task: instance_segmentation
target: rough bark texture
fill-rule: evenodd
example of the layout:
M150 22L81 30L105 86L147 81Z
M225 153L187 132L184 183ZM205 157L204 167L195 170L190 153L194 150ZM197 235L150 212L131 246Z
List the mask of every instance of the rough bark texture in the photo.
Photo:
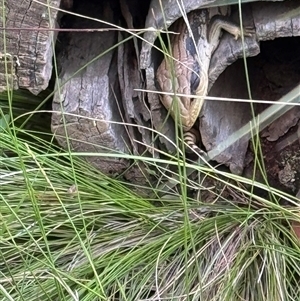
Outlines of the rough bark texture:
M138 87L142 87L142 79L138 64L138 45L133 42L131 35L124 32L110 31L99 31L86 33L68 33L60 37L66 45L60 53L59 58L61 69L60 80L57 84L57 90L54 96L53 108L55 112L52 119L52 128L61 146L66 147L65 123L72 150L88 153L99 153L99 156L85 156L88 162L108 175L117 175L121 173L128 179L134 182L144 183L145 179L142 172L143 168L140 164L129 167L129 160L119 158L119 154L141 154L146 148L136 142L151 136L146 129L150 126L150 114L145 105L142 93L133 91ZM126 27L124 23L120 24L120 12L109 2L104 2L100 5L96 3L82 3L76 6L75 11L87 16ZM71 17L68 23L75 28L108 28L107 24L86 19ZM128 7L123 4L122 13L129 27L134 27ZM144 125L145 128L130 126L130 124ZM128 42L121 42L127 38ZM147 145L151 141L147 138ZM62 110L64 119L62 119Z
M64 38L68 43L60 55L61 69L60 80L56 86L57 90L54 96L53 106L52 129L61 145L65 148L66 144L65 123L69 140L73 150L90 153L110 153L114 151L122 153L130 152L130 145L124 124L118 124L122 121L123 109L120 101L121 97L118 77L117 56L116 45L118 41L118 33L114 31L102 31L104 32L68 33ZM93 155L92 157L87 156L86 159L95 166L100 168L107 174L113 175L128 167L128 161L121 159ZM113 10L108 6L95 5L84 12L86 6L84 4L79 8L83 14L88 14L92 17L97 17L108 22L114 22ZM100 23L75 17L72 22L74 28L96 28L107 27ZM62 109L64 114L62 119ZM102 55L107 50L106 54Z
M7 0L0 3L0 18L1 26L5 25L6 30L0 30L0 91L7 90L7 82L11 88L18 89L20 88L27 89L36 95L41 91L47 88L52 74L53 44L57 35L47 29L54 28L57 18L57 9L60 4L60 0L40 0L39 3L32 0L26 1ZM5 61L9 61L8 67L6 72L4 67ZM52 8L46 7L48 2ZM4 21L3 18L3 8L5 13ZM2 7L2 3L5 3L5 7Z

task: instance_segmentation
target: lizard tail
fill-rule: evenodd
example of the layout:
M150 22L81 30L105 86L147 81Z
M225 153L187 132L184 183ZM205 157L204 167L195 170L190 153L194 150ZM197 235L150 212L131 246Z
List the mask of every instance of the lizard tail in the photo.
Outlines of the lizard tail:
M202 155L206 153L202 150L200 148L197 144L200 142L200 135L198 131L192 128L187 132L184 133L184 141L187 145L186 150L188 153L192 153L195 152Z

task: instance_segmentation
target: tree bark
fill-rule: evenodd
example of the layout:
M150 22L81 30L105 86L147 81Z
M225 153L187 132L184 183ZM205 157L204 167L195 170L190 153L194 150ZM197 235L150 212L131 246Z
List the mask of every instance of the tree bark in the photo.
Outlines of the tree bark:
M51 30L55 28L60 0L51 0L51 7L48 6L48 0L33 1L33 0L24 1L14 0L1 1L0 8L0 26L4 27L0 32L0 45L2 46L0 50L0 91L5 91L7 87L17 89L27 89L35 95L47 88L52 74L52 65L53 51L56 38L56 33ZM5 62L9 62L7 70L5 68Z

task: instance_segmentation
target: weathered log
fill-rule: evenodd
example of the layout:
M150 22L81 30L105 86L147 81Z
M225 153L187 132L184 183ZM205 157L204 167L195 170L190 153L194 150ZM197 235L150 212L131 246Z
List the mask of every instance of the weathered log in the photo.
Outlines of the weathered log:
M256 30L256 41L252 41L252 46L247 42L252 39L245 39L245 51L242 44L234 43L235 47L227 47L230 45L229 36L224 37L212 59L210 69L210 84L212 84L219 75L229 65L238 59L243 57L243 50L246 56L252 56L258 54L259 48L256 42L276 39L274 38L285 37L300 36L300 16L290 17L288 13L296 9L300 9L300 5L299 1L289 1L282 3L254 3L244 7L243 12L245 25L250 25L248 17L252 15L254 26ZM200 131L203 138L203 143L208 151L212 150L224 141L233 133L237 131L251 119L252 115L250 106L244 103L213 101L207 101L200 116L201 120ZM226 73L214 88L210 91L209 95L223 97L249 99L246 83L243 76L243 66L236 65L239 70L231 69L231 74ZM220 163L224 163L229 166L232 172L241 174L245 165L245 157L248 144L244 138L233 144L218 156L213 159ZM263 99L263 95L259 95L259 99ZM241 87L245 87L242 92Z
M149 29L152 27L153 31L149 31L145 33L144 38L147 42L143 42L141 53L141 68L146 69L151 65L151 49L157 37L160 30L167 28L179 18L182 16L182 11L188 13L194 10L202 8L212 7L220 5L224 5L224 0L189 0L181 1L180 4L183 6L179 6L179 1L175 3L171 1L152 0L150 4L148 15L146 19L145 27ZM243 3L259 1L260 0L242 0L241 2ZM283 0L261 0L264 1L285 1ZM228 5L231 3L227 0L226 5Z
M299 1L287 1L289 2L271 3L254 3L243 6L243 25L252 27L256 29L256 36L249 38L245 38L244 44L240 41L234 41L232 37L228 34L224 34L222 38L219 46L212 58L209 72L210 88L225 68L244 55L249 56L256 56L259 52L259 41L286 36L299 36L299 16L295 15L291 17L288 13L299 9ZM250 120L251 116L251 111L250 106L244 103L239 104L235 103L225 102L206 101L200 116L200 132L202 137L202 141L207 151L213 150L229 136ZM244 98L248 100L247 89L243 80L243 76L238 78L233 74L241 74L242 68L238 73L238 70L231 69L231 73L224 74L223 81L221 80L214 86L209 95L212 96ZM141 66L145 67L146 75L147 89L152 90L156 90L154 83L156 69L161 59L158 52L154 49L151 49L151 43L158 33L156 32L148 32L145 36L150 43L144 43L141 52ZM241 174L244 167L245 156L248 145L248 141L242 140L235 143L213 159L220 163L228 165L233 173ZM173 140L175 139L173 119L169 118L165 123L167 112L163 107L157 94L153 93L148 93L148 99L151 107L153 124L155 128L159 129ZM177 15L176 6L165 8L169 5L165 2L164 7L167 13L165 17L168 24L174 21ZM154 13L153 15L158 16L154 21L148 13L147 25L160 29L164 26L160 23L160 15ZM172 149L172 145L165 139L161 138L161 143L166 145L166 149ZM157 2L153 0L152 5L158 9ZM194 1L184 3L189 6ZM233 15L232 18L238 20L238 16ZM232 116L239 116L235 118Z
M118 41L118 33L113 31L75 33L67 33L61 40L68 41L58 58L61 70L59 82L57 82L53 103L52 130L61 146L66 147L69 139L72 150L89 153L113 153L113 151L125 153L130 146L129 139L122 121L122 109L118 75L116 45ZM128 167L128 161L124 159L115 159L116 156L110 157L85 156L89 162L111 176L122 171ZM113 12L109 6L96 5L87 7L82 3L78 8L82 14L97 18L111 22L114 18ZM81 18L74 18L71 23L74 28L95 28L108 27L98 22Z
M60 0L51 0L51 8L46 0L35 1L31 0L25 1L7 0L0 3L0 18L1 26L6 25L0 32L0 43L1 47L0 52L0 91L6 90L8 84L9 88L20 89L18 88L27 89L34 94L38 94L41 91L47 88L52 74L52 70L53 44L55 43L56 35L50 28L55 28ZM6 61L10 62L6 74L4 65Z
M66 148L68 138L72 150L95 154L90 156L85 156L87 161L107 175L118 175L122 173L124 177L136 183L145 183L145 178L141 164L129 167L130 161L120 157L125 154L142 154L146 147L136 142L145 139L149 145L151 136L146 129L151 126L149 110L146 108L142 93L133 90L142 86L142 79L138 63L138 46L134 43L130 34L111 30L98 31L109 26L100 20L115 24L120 17L116 8L112 7L112 3L101 4L91 3L87 6L84 2L76 6L76 12L99 20L98 21L80 18L73 18L68 22L75 28L98 28L97 32L71 32L64 35L61 39L68 42L58 56L61 70L54 97L53 108L52 129L60 145ZM123 4L122 12L128 23L128 27L133 27L128 8ZM144 128L131 127L131 124L144 125Z

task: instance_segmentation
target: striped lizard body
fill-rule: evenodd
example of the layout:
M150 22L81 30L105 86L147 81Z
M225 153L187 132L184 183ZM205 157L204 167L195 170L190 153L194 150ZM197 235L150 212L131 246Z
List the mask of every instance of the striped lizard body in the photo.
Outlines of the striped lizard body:
M230 33L237 39L241 36L241 31L240 27L223 16L217 14L209 20L209 14L207 8L189 13L187 22L182 18L176 21L172 26L172 31L179 33L170 37L171 48L170 58L166 55L157 70L156 79L159 90L170 93L170 95L164 94L159 96L162 103L169 112L173 119L178 121L178 125L182 126L184 134L184 140L188 146L186 151L195 151L200 154L204 152L196 145L197 141L197 136L192 128L199 115L208 91L208 73L211 56L218 46L222 29ZM243 35L251 36L252 31L245 29ZM195 98L190 97L195 94ZM182 94L177 97L176 94Z

